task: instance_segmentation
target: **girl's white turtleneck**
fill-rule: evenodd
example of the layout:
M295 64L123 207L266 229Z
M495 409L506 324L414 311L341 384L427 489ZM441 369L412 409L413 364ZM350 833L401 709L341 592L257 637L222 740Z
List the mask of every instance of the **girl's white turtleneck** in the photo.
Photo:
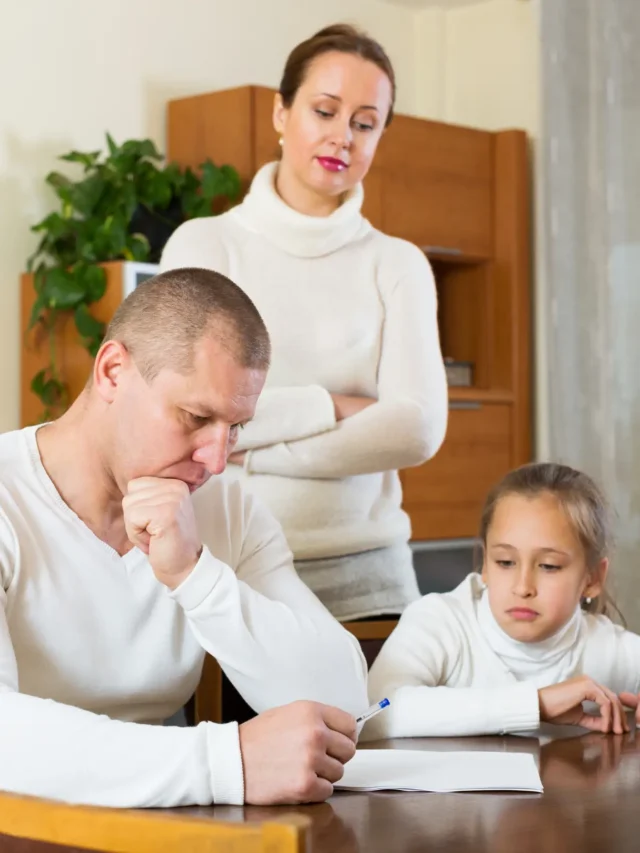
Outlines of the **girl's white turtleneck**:
M528 644L513 640L499 626L491 612L485 588L478 574L472 573L451 593L427 595L409 606L372 667L368 682L371 701L387 696L392 700L389 708L365 726L363 738L426 736L480 735L535 730L540 724L538 689L584 674L617 693L627 691L637 694L640 690L640 637L614 624L606 617L587 614L579 609L559 632L544 641Z

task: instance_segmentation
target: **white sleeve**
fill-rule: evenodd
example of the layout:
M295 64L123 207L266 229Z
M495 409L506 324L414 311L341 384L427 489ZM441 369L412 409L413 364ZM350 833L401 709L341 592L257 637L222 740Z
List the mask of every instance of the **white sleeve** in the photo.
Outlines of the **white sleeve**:
M631 692L636 694L640 694L640 636L627 630L619 629L619 642L620 646L617 658L618 667L622 667L621 681L622 683L619 692Z
M242 804L244 795L238 729L236 724L218 725L203 723L194 728L170 727L121 722L74 707L19 693L19 674L6 616L6 590L0 584L0 776L0 790L76 803L114 807L171 807L193 805L208 805L213 802ZM0 573L7 577L6 542L0 541ZM5 525L0 523L1 534L4 538Z
M599 615L585 614L586 638L583 666L583 673L617 693L624 692L640 693L640 636L611 621L607 616Z
M448 406L446 378L439 340L436 293L433 274L426 258L417 249L411 255L411 267L397 282L389 294L382 295L385 314L378 373L377 402L358 413L337 423L335 429L300 441L282 442L273 446L249 452L244 468L250 473L307 478L337 478L403 468L423 463L437 452L445 436Z
M458 627L442 606L437 606L437 596L429 596L409 606L372 666L369 679L369 692L372 703L386 696L391 700L388 708L365 725L363 739L433 736L469 736L533 730L539 726L539 707L537 690L534 685L525 682L492 688L462 688L448 687L447 682L459 663L465 641Z
M281 442L297 441L332 429L336 427L335 408L330 393L317 384L297 387L268 387L263 390L259 397L254 418L240 432L235 451L239 452L272 445Z
M159 272L165 272L169 270L188 267L198 267L229 275L229 262L228 253L213 217L204 217L189 220L177 228L164 246L159 264Z
M293 566L292 556L280 527L258 500L244 493L246 523L241 555L236 570L215 558L206 547L198 564L186 580L171 594L184 610L195 634L204 649L214 656L232 682L252 708L259 712L300 699L312 700L339 707L355 715L367 708L366 663L357 640L341 626L300 579Z

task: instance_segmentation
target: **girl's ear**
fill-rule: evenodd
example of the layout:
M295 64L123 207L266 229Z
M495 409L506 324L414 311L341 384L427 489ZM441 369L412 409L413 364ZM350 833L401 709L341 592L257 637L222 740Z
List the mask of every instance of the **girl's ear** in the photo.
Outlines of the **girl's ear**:
M588 581L583 592L583 597L594 599L598 597L602 592L604 588L609 568L609 559L603 558L596 568L590 572Z

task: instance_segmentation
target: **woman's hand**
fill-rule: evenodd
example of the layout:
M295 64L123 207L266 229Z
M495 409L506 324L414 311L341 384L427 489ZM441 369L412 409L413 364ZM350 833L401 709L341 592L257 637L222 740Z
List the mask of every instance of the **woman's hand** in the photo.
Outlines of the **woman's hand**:
M576 725L595 731L608 732L619 734L629 731L629 726L619 697L612 691L600 685L587 676L579 676L561 683L538 690L541 720L555 724ZM595 702L599 707L600 717L585 712L582 703L585 701Z
M338 421L343 420L356 414L376 402L374 398L336 394L332 393L331 396L334 404L336 420Z

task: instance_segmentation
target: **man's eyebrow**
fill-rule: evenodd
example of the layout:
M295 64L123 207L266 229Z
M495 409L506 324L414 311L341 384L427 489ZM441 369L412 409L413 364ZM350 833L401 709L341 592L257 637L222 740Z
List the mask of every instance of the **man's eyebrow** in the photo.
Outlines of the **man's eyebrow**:
M207 406L203 406L196 403L184 403L192 412L195 416L210 419L222 418L215 410L214 410ZM253 416L237 421L238 424L245 425L253 420L254 416Z

